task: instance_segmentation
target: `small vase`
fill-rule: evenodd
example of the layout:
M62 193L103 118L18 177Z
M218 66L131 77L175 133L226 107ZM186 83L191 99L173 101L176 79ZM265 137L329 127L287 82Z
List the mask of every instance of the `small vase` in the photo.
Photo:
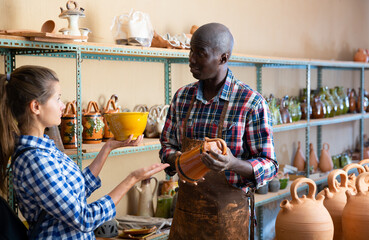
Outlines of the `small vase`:
M354 61L360 62L364 62L364 63L368 62L368 56L366 51L364 50L366 49L359 48L355 54L354 57Z
M298 145L294 159L293 166L295 166L298 170L299 171L304 171L305 167L305 158L302 152L301 147L300 141L298 141Z
M327 143L323 143L323 148L322 148L320 157L319 162L319 169L323 172L327 172L332 170L333 168L333 164L332 159L328 151L329 149L329 144Z
M309 159L310 163L309 165L313 167L313 172L316 172L318 168L318 163L317 156L314 150L313 145L314 144L310 143L310 152Z

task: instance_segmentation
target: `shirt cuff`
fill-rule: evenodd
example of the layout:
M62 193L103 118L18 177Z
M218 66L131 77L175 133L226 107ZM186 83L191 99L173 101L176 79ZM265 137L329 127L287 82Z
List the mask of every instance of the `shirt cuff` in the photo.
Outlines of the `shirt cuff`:
M112 219L116 216L116 207L112 199L109 195L106 195L104 196L98 200L102 205L102 208L104 212L104 216L105 220L104 222Z
M85 179L86 187L88 187L88 188L91 193L97 189L101 187L101 179L98 177L96 177L94 176L89 168L90 167L86 167L82 172Z
M266 184L266 181L264 181L264 171L263 167L259 161L255 159L256 160L248 160L252 166L253 168L255 181L253 183L257 189L258 188L261 187L261 186Z

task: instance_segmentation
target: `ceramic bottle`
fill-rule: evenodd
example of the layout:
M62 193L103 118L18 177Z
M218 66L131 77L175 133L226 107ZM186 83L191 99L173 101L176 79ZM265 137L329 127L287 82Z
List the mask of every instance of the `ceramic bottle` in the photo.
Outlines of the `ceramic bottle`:
M318 166L321 171L323 172L327 172L332 170L333 168L333 164L332 159L329 153L329 147L330 147L328 143L323 143L323 147L321 150L321 152Z
M280 205L281 209L278 214L275 225L276 239L281 240L311 239L318 240L327 240L333 238L334 228L332 219L329 213L323 204L324 197L321 196L315 200L316 186L314 181L308 178L297 178L292 184L290 189L292 200L283 200ZM307 183L309 186L309 191L308 196L304 196L300 198L297 194L297 189L302 183Z
M138 210L137 214L138 216L142 216L153 217L154 215L153 198L157 190L158 185L158 181L155 177L151 177L149 178L141 181L141 187L135 186L135 188L139 193ZM155 186L153 190L151 190L151 179L155 180Z
M298 145L294 159L293 164L293 166L297 168L299 172L300 171L304 171L305 169L305 159L304 154L303 154L301 149L301 145L300 141L298 141Z
M344 208L342 215L342 223L344 239L347 240L367 240L369 236L369 195L368 191L369 183L366 182L366 180L369 176L369 172L366 172L359 175L356 180L355 184L358 194L354 195L349 191L346 192L347 198L347 203Z

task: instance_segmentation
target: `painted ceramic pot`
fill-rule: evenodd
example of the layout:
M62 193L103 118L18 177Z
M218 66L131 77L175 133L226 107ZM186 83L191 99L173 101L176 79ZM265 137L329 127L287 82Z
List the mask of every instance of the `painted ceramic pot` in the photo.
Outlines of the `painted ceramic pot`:
M71 102L67 103L67 104L63 114L61 118L61 136L64 148L67 149L73 149L77 148L77 121L76 108L74 103Z
M346 204L342 214L342 223L344 239L347 240L364 240L368 239L369 233L369 195L368 191L369 183L366 182L366 179L369 178L369 173L367 172L359 175L356 180L355 184L358 194L354 195L349 191L346 192L347 198L347 204Z
M96 102L92 101L91 100L88 104L86 112L83 114L82 118L83 132L82 137L83 135L83 143L90 144L96 144L102 142L104 126L103 118L100 112ZM93 113L92 108L94 108L94 112Z
M224 140L219 138L211 139L205 137L205 141L200 145L196 147L189 151L185 152L178 156L175 162L176 169L179 177L183 182L189 182L197 184L197 181L201 180L210 169L206 167L203 163L201 159L201 153L211 150L220 154L227 155L227 146Z
M104 142L114 137L114 136L109 127L107 123L107 121L105 117L105 114L111 113L115 113L119 112L119 110L116 105L115 102L114 98L110 98L106 106L103 111L104 117L103 119L104 123L104 131L103 140Z
M325 196L324 202L323 200L324 205L330 214L332 218L334 226L334 240L343 240L342 223L342 216L343 210L347 202L346 191L349 190L348 185L348 177L346 172L340 169L337 169L329 173L327 182L328 184L328 188L326 188L317 195L317 199L321 195ZM341 180L341 184L337 184L336 177L340 176Z
M316 186L314 181L308 178L297 178L292 184L290 189L292 200L283 200L280 205L281 209L277 217L275 227L276 235L276 239L281 240L311 239L320 240L327 240L333 238L334 230L332 218L323 204L324 197L322 196L315 200ZM308 196L298 197L297 193L297 189L302 183L307 183L309 186L309 191Z

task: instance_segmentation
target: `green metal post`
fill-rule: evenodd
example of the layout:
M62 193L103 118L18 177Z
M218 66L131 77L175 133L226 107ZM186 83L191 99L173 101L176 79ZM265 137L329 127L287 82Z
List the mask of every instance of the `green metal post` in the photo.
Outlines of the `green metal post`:
M306 177L309 178L310 174L310 161L309 157L310 151L309 147L310 139L310 114L306 114L307 124L305 133L306 132L305 136L306 144L306 163L307 173ZM307 106L310 106L310 89L311 71L311 65L307 65L306 68L306 80L307 98Z
M316 152L317 150L318 160L320 157L320 150L322 147L322 126L318 125L320 126L317 126L317 145ZM317 70L317 89L320 89L322 86L322 67L318 67Z
M77 114L77 164L82 170L82 134L83 130L82 121L82 109L81 105L82 101L81 92L81 67L82 59L81 52L80 48L78 48L75 54L76 54L76 94Z
M365 70L364 66L361 70L360 89L361 103L361 107L360 111L362 118L361 116L360 123L360 159L364 159L363 151L364 147L364 114L365 116L364 107L364 76Z
M165 72L165 104L170 104L171 100L171 64L170 60L165 60L164 64Z
M262 93L262 64L256 64L256 76L257 90L261 95Z

